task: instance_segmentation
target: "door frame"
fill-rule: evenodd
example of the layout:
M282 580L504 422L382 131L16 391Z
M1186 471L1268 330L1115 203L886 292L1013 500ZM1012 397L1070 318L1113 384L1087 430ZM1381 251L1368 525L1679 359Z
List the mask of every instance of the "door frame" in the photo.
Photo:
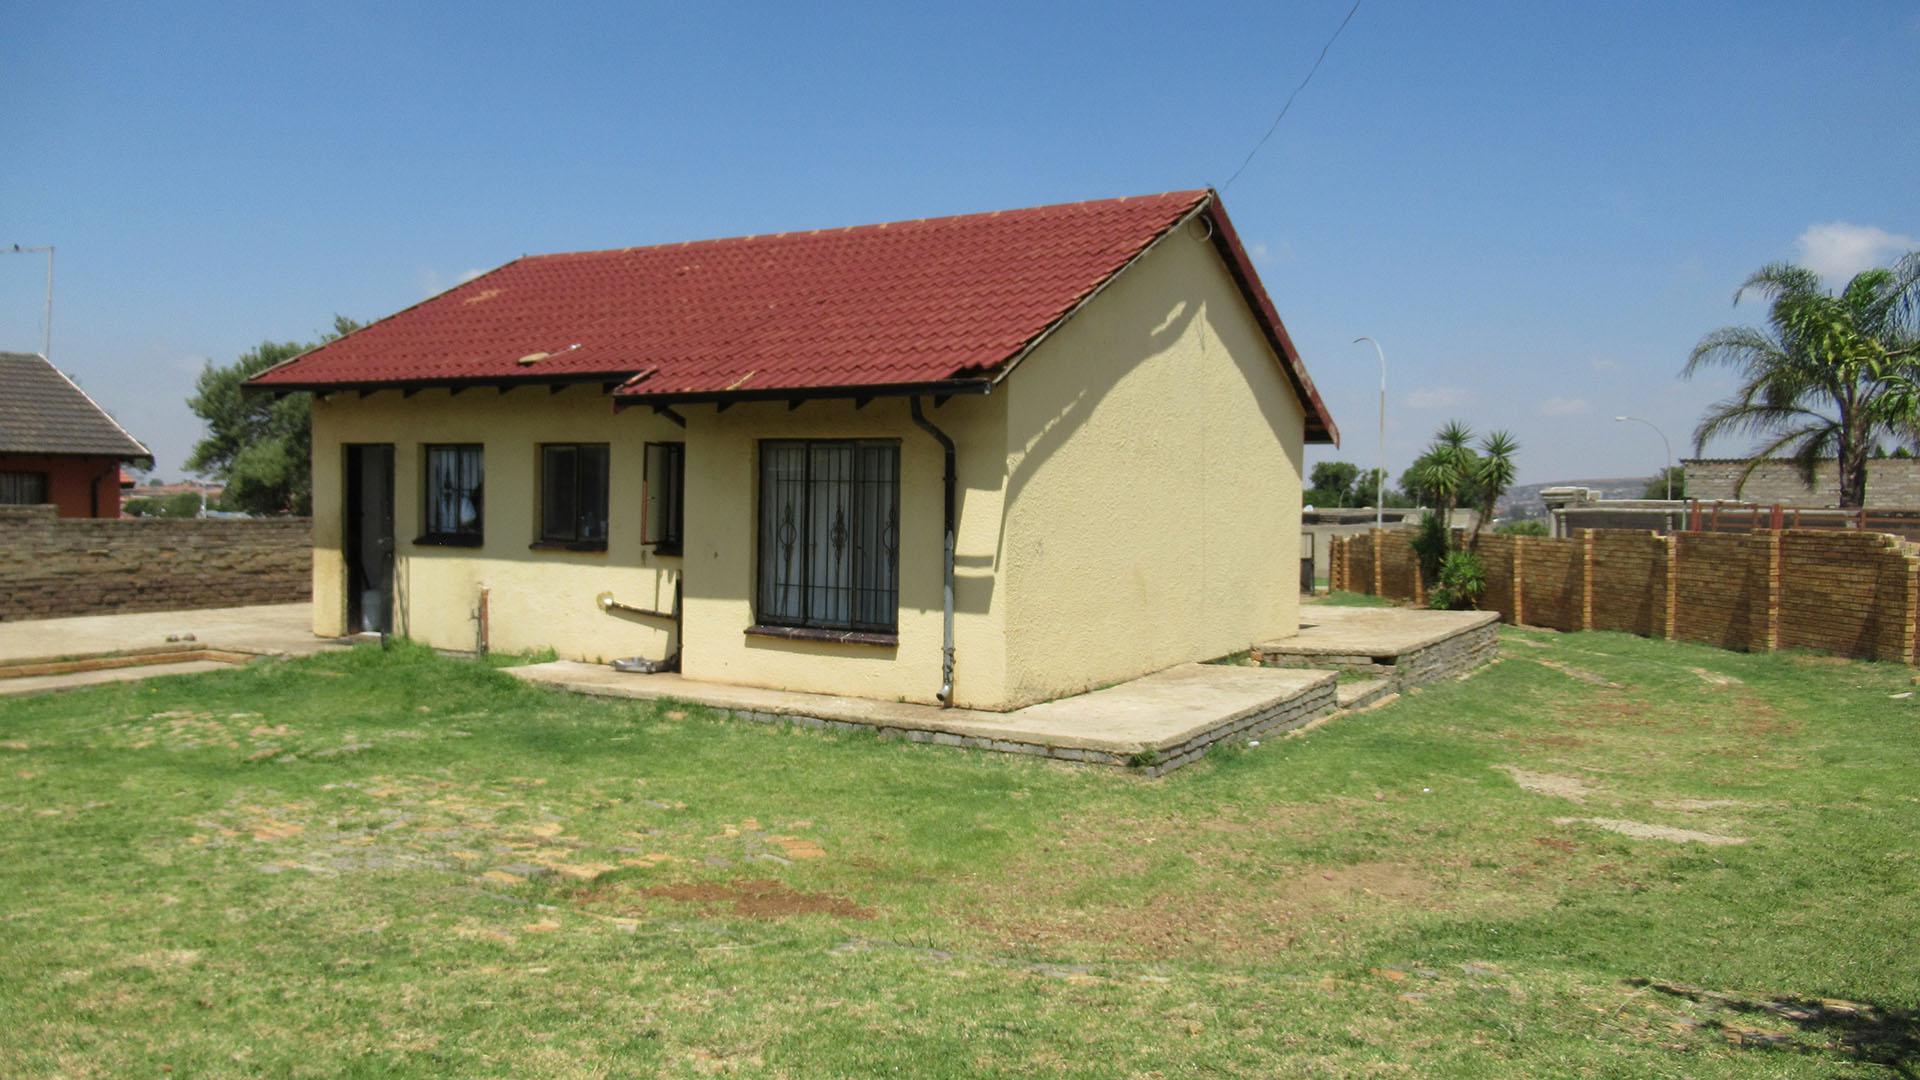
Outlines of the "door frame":
M393 626L395 543L395 448L393 443L351 443L343 445L342 550L345 566L347 633L375 632L390 634ZM366 575L362 540L369 493L361 487L367 453L384 456L384 492L373 512L384 520L383 539L377 536L374 543L381 549L376 581ZM381 597L380 611L372 626L367 626L362 598L367 591L377 591Z

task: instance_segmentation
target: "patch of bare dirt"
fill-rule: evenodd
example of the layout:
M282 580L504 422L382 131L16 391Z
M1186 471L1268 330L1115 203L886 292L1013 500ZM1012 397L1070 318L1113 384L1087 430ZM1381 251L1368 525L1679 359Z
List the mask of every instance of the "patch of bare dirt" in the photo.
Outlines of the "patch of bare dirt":
M986 909L963 917L1011 949L1045 952L1096 941L1104 955L1126 960L1165 960L1226 948L1237 956L1275 956L1302 942L1342 937L1350 920L1366 919L1369 913L1408 909L1444 910L1450 907L1448 887L1420 867L1390 862L1305 868L1270 885L1224 882L1217 887L1189 886L1122 902L1079 905L1032 884L996 897Z
M1584 824L1638 839L1655 839L1680 843L1700 843L1712 846L1742 844L1747 842L1745 838L1728 836L1685 829L1617 819L1599 818L1555 818L1555 825Z
M1657 800L1654 805L1662 809L1690 812L1702 812L1720 810L1745 808L1758 805L1750 801L1734 799L1686 799Z
M1742 684L1742 680L1735 677L1711 671L1698 667L1691 667L1686 670L1710 685L1724 687Z
M1494 769L1507 773L1522 790L1535 794L1561 798L1580 803L1594 793L1586 782L1576 777L1534 772L1511 765L1496 765Z
M1502 732L1501 738L1521 745L1564 750L1582 749L1592 745L1592 740L1564 733L1538 733L1530 731Z
M1624 689L1623 685L1612 681L1596 673L1561 662L1541 659L1534 661L1540 665L1559 672L1584 683L1608 689Z
M834 894L801 892L780 881L769 879L738 879L731 881L662 885L633 890L615 887L586 890L575 897L576 904L601 910L611 909L626 914L639 914L636 905L622 904L628 897L637 896L712 907L727 907L733 915L745 918L770 919L809 914L821 914L850 919L870 919L875 917L875 910Z

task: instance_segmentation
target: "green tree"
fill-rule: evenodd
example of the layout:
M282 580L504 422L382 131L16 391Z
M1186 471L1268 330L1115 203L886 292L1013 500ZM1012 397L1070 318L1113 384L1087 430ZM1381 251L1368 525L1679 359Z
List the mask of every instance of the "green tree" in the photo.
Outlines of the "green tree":
M180 492L162 497L137 497L126 500L122 507L123 514L133 517L189 518L198 516L202 507L201 496L194 492Z
M1407 496L1387 483L1388 477L1384 469L1368 469L1356 483L1354 489L1354 500L1356 506L1373 506L1378 505L1390 508L1406 507L1414 505Z
M1478 491L1477 515L1469 541L1469 547L1476 550L1481 531L1493 518L1497 502L1511 486L1518 474L1514 458L1520 447L1507 431L1495 431L1482 439L1478 456L1472 467L1472 478Z
M1710 366L1735 370L1742 381L1732 396L1712 406L1695 431L1696 454L1715 436L1738 433L1761 437L1739 480L1741 484L1762 459L1784 454L1798 465L1810 486L1821 459L1838 459L1840 506L1859 507L1864 501L1867 458L1882 438L1911 439L1920 413L1920 348L1920 251L1904 256L1892 269L1876 268L1858 274L1837 294L1824 289L1814 271L1788 264L1770 264L1751 276L1734 295L1736 305L1750 292L1770 301L1766 328L1728 326L1708 334L1695 346L1682 372L1688 378Z
M297 392L275 400L269 395L243 393L242 385L247 379L315 347L306 343L266 341L228 366L206 363L187 404L206 424L207 434L196 445L186 464L186 469L219 478L225 485L224 503L233 509L261 514L311 512L311 395ZM331 330L321 335L322 345L357 330L363 324L336 314Z
M1357 504L1354 500L1354 486L1360 475L1359 467L1348 462L1330 461L1316 464L1310 472L1310 488L1304 494L1305 503L1319 508L1344 507Z
M1669 496L1669 482L1671 486L1671 498L1676 499L1685 499L1685 470L1683 466L1670 466L1657 473L1646 482L1641 498L1648 500L1666 500Z

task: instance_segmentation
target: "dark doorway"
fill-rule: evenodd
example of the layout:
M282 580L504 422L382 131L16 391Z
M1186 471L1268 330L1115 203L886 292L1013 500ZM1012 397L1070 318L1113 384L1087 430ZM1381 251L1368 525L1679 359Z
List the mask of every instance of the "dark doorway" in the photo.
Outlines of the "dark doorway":
M394 447L390 444L366 444L346 446L345 476L344 551L347 568L348 632L391 632L392 623L394 544Z

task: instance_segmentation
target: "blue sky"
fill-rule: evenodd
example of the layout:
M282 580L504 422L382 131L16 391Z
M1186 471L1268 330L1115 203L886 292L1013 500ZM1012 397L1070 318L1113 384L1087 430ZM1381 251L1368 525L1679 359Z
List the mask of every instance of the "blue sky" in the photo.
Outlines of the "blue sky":
M1347 10L1348 0L1206 5L845 5L825 14L801 5L49 5L0 0L10 68L0 122L0 244L58 244L53 358L158 452L161 474L175 476L198 430L183 401L203 360L228 361L261 339L309 339L338 312L369 320L522 254L867 222L1219 184L1231 174ZM1367 0L1287 119L1224 199L1348 441L1338 456L1374 463L1378 366L1356 335L1379 338L1391 364L1388 455L1395 474L1445 418L1513 430L1522 444L1521 481L1654 473L1662 455L1653 432L1610 420L1623 411L1654 420L1681 446L1725 380L1677 381L1687 350L1708 329L1755 314L1729 305L1739 280L1771 259L1803 260L1840 274L1920 245L1919 6L1912 3L1431 4ZM39 348L42 263L0 255L0 348Z

